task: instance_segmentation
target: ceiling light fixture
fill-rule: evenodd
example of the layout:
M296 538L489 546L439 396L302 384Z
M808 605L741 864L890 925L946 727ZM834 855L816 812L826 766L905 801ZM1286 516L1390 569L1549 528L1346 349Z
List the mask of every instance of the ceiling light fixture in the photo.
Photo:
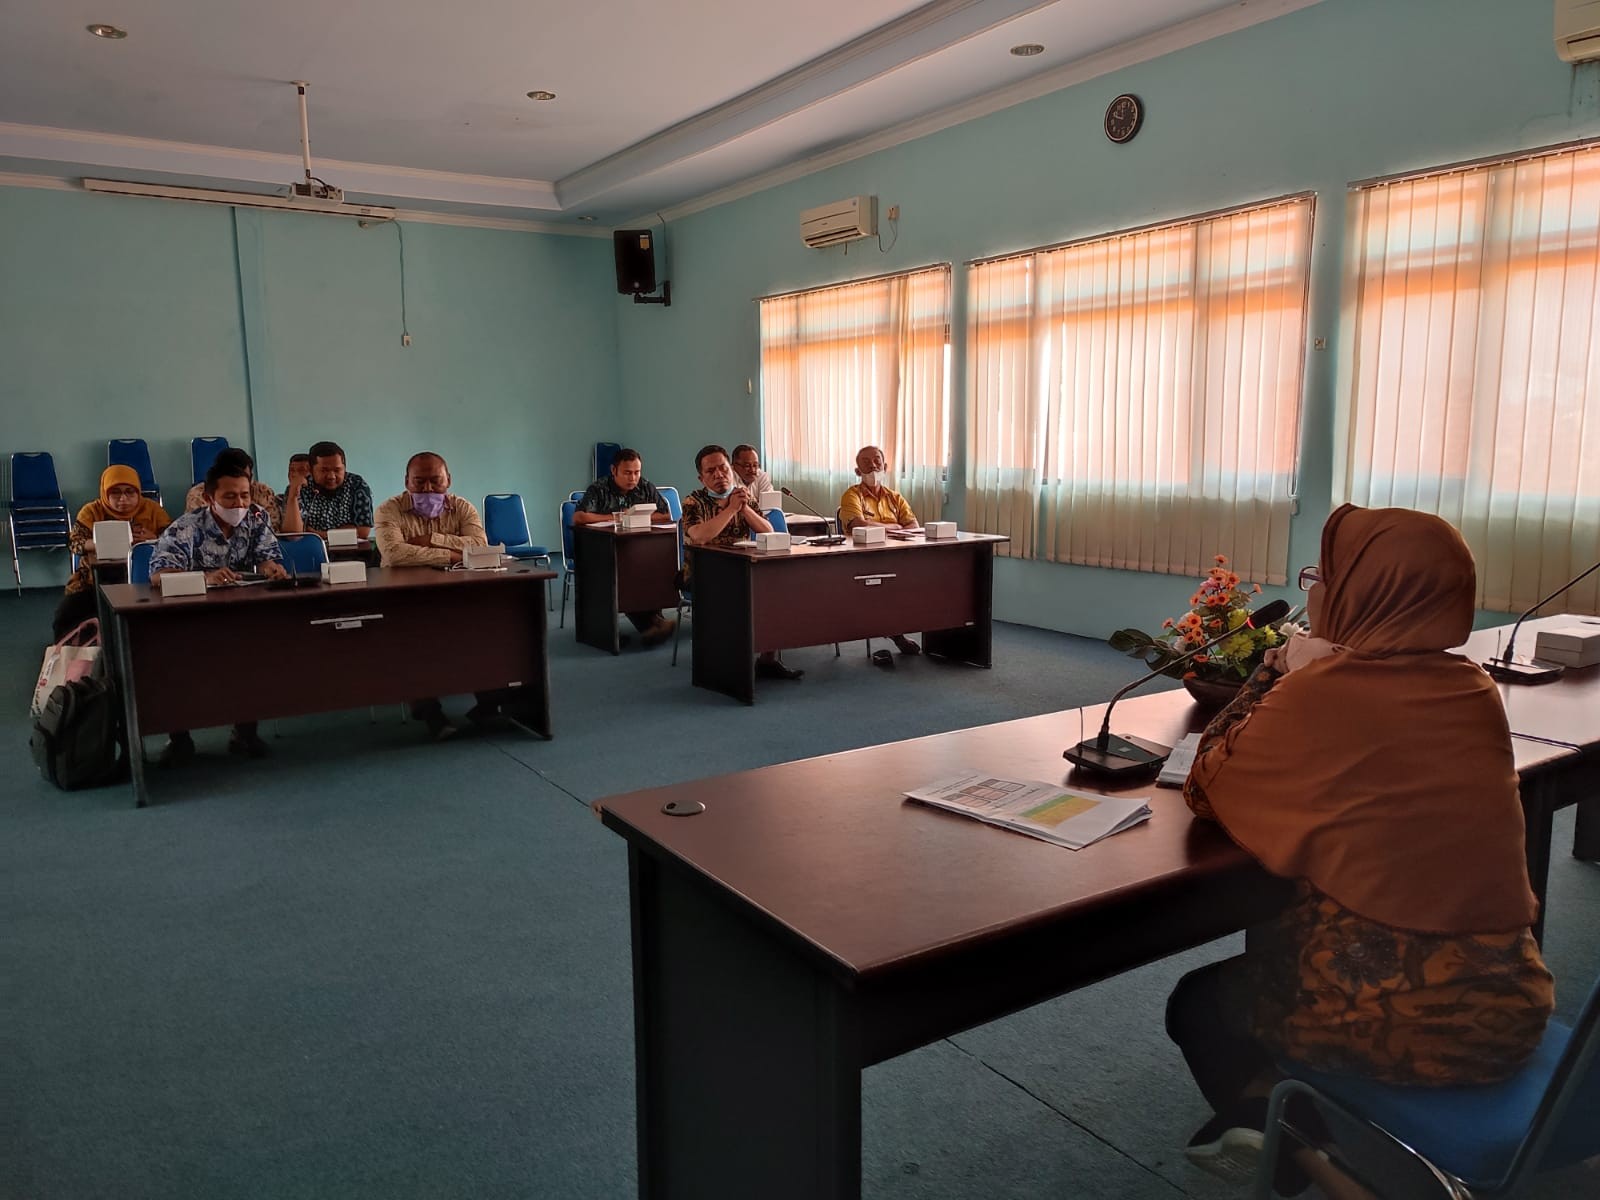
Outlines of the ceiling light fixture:
M556 99L556 93L546 90L535 90L527 93L527 97L532 100L539 101L551 101Z
M579 222L592 223L597 219L592 215L581 215L578 218Z
M124 39L128 36L126 31L110 24L102 23L94 23L86 26L87 31L99 38L110 40L119 40Z
M1044 53L1044 46L1036 43L1027 43L1011 47L1009 53L1014 56L1021 57L1031 57Z

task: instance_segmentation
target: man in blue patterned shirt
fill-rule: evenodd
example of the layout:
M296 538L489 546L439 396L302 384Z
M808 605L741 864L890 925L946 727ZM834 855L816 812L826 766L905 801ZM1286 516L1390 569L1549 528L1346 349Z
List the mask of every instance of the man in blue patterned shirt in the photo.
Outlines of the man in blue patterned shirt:
M208 586L224 586L238 582L241 573L257 571L269 578L282 578L287 574L282 564L282 552L265 512L251 501L252 480L248 475L234 474L240 467L220 459L207 473L204 485L205 508L190 512L170 524L162 534L151 562L152 584L166 573L203 570ZM269 752L254 722L235 725L229 743L229 752L260 758ZM174 731L159 758L163 765L176 765L195 756L194 742L187 731Z
M360 538L368 537L374 523L374 507L370 487L359 475L347 473L345 453L339 445L330 441L321 441L310 447L307 467L291 466L288 490L284 498L286 507L297 503L306 529L323 537L331 529L352 528Z

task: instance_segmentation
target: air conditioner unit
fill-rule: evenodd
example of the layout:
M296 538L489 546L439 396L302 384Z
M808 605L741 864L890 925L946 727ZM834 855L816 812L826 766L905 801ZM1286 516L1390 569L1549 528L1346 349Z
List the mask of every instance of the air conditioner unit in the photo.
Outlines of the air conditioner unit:
M1555 43L1558 57L1565 62L1576 63L1600 59L1600 0L1556 0L1554 25Z
M857 196L804 211L801 215L801 231L803 240L807 246L815 248L875 236L877 232L876 196Z

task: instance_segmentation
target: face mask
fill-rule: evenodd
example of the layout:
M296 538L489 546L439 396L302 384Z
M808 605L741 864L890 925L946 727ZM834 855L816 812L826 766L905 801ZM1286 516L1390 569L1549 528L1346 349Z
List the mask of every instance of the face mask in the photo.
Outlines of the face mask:
M716 499L725 499L731 495L734 489L733 485L719 492L713 490L708 487L707 491L710 496Z
M249 511L249 507L225 508L212 504L212 510L216 518L234 528L242 524Z
M426 519L435 519L442 515L446 504L447 493L411 493L411 504L413 511Z
M888 478L888 473L885 471L872 471L863 474L861 477L863 483L871 487L882 487L886 485Z

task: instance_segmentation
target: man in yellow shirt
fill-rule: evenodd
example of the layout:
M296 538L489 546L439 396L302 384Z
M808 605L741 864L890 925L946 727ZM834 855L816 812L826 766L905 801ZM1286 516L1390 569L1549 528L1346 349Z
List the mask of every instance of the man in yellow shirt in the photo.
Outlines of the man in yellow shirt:
M858 527L878 525L893 529L915 530L920 528L918 520L904 497L887 486L888 477L886 459L882 450L875 446L866 446L857 452L855 471L861 482L844 491L839 504L840 533L848 533ZM893 640L903 655L921 654L920 646L908 637L895 635Z

